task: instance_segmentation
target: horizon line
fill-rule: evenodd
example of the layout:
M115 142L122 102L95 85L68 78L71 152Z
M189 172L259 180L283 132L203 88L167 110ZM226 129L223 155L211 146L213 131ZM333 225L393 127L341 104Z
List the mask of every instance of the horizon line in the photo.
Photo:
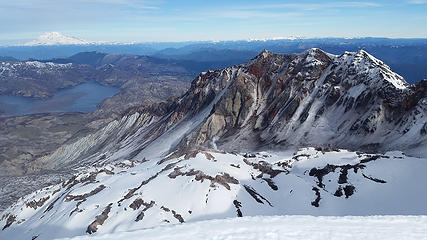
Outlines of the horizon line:
M240 39L218 40L193 40L171 41L133 41L129 42L109 41L88 41L84 44L40 44L28 45L28 43L6 44L0 44L0 47L37 47L60 46L77 46L100 45L130 45L145 44L168 43L212 43L235 42L256 42L279 41L292 41L305 40L328 39L341 39L346 40L369 39L379 39L402 40L427 40L427 37L393 37L371 36L344 37L333 36L315 37L293 36L289 36L287 37L277 37L255 38Z

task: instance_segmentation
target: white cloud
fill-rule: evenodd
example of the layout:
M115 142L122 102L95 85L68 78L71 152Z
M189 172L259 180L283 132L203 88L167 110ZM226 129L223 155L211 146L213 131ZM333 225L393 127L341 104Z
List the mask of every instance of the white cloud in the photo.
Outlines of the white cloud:
M74 7L82 9L89 6L100 6L127 7L139 9L159 9L158 2L151 1L131 0L75 0L71 1L67 0L55 0L55 2L48 0L22 0L20 1L10 1L0 2L0 9L25 9L58 8L63 8Z
M150 9L154 10L155 9L160 9L157 5L156 7L154 2L143 1L137 0L76 0L73 2L77 2L89 4L103 4L110 5L125 6L133 8L142 9Z
M409 3L414 4L427 4L427 0L413 0L409 1Z
M272 4L256 5L242 6L238 8L241 9L295 9L306 10L308 11L321 9L336 8L342 8L355 7L359 8L368 7L380 7L381 5L377 3L373 2L368 2L352 1L344 2L336 2L314 3L294 3ZM413 0L416 1L424 1L422 0Z

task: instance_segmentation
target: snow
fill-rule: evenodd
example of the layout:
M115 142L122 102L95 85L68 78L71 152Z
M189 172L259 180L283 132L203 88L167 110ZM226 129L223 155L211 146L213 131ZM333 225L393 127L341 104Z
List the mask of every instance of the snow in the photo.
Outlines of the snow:
M36 68L49 68L47 67L66 68L72 66L72 63L62 64L54 63L50 62L42 63L44 62L34 61L27 61L24 63L28 66L30 66Z
M207 220L237 217L234 201L240 202L243 216L305 215L322 216L412 215L427 214L425 206L427 187L416 183L424 182L427 160L405 156L400 152L389 152L384 155L379 155L375 161L361 162L374 155L341 150L327 152L305 147L294 153L284 152L263 152L251 154L234 154L215 151L201 151L188 157L183 156L162 161L153 160L137 162L128 160L99 167L82 168L73 185L60 184L37 191L23 198L0 214L0 227L5 226L8 213L16 216L16 220L11 226L0 232L0 239L27 239L37 235L39 240L84 235L88 226L92 222L111 204L111 209L105 222L99 226L95 236L113 237L119 232L140 231L141 229L179 223L172 211L181 216L187 224ZM309 174L313 168L321 169L328 165L341 166L358 165L365 165L356 171L349 169L347 175L347 182L337 183L342 172L339 168L323 176L324 187L319 187L317 178ZM338 197L334 195L337 188L353 185L355 189L354 195ZM129 206L139 198L146 203L154 202L152 206L144 210L144 206L134 210ZM275 177L261 171L259 166L265 166L279 172ZM311 204L316 198L313 188L318 188L321 197L318 208ZM35 209L27 204L30 202L39 201L47 198L46 202ZM259 196L259 201L249 194L247 187L253 189ZM222 181L223 174L227 174L238 182ZM83 200L69 200L69 196L86 195ZM143 210L145 216L139 221L134 220ZM106 187L94 194L89 194L102 185ZM269 185L267 179L277 186L276 191ZM342 219L344 223L346 218L322 218L312 219ZM386 183L375 182L371 179L379 179ZM83 180L92 175L93 179L89 181ZM132 195L124 197L134 188ZM112 173L107 173L103 169L108 169ZM170 209L166 212L163 207Z
M72 37L69 37L62 34L58 32L48 32L41 35L35 40L34 40L23 45L28 46L49 45L78 45L89 44L89 42Z
M361 73L366 72L371 80L382 79L392 84L395 88L400 89L406 89L408 84L405 81L401 76L391 71L391 69L381 61L363 50L361 50L354 54L353 60L353 64L355 65L358 70L357 72ZM371 68L372 63L377 68Z
M32 70L37 71L39 74L41 69L42 70L46 72L50 72L55 71L59 69L66 69L71 67L72 63L65 64L61 64L49 62L43 63L45 62L33 61L27 61L23 62L0 62L0 76L4 76L8 77L17 76L21 74L27 70Z
M129 240L144 239L154 240L177 239L200 240L254 240L258 239L262 240L267 239L271 240L280 239L323 240L327 239L332 240L360 239L369 240L386 239L390 240L413 239L425 239L427 235L427 216L378 216L356 217L324 217L302 216L257 216L255 217L249 217L204 221L168 226L162 226L148 229L126 232L120 232L95 236L82 236L71 238L67 238L67 240L90 240L125 239Z
M316 66L326 64L316 58L316 55L320 50L316 48L312 48L307 50L304 53L307 55L305 59L306 62L305 67L314 67ZM307 71L306 73L308 73Z
M357 85L352 87L347 91L347 95L354 98L355 99L368 88L363 84L359 84Z
M230 85L234 79L232 76L236 74L234 69L231 68L231 73L225 72L227 82L225 87L215 96L214 100L210 102L208 106L194 116L187 116L183 118L180 122L152 142L135 157L135 159L148 158L152 158L161 157L166 155L188 134L208 117L214 105L219 101Z
M280 37L262 38L252 38L245 40L248 42L258 42L256 41L263 42L269 41L286 40L296 40L305 39L305 37L299 36L286 36L284 37Z

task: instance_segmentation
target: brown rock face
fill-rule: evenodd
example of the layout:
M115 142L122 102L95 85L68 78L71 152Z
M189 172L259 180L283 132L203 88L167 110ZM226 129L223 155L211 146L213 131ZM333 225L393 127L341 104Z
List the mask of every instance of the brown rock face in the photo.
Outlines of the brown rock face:
M108 217L108 215L111 209L112 203L110 203L101 214L96 217L96 220L89 225L86 231L87 233L91 234L96 232L99 225L102 225Z
M389 67L362 50L356 53L345 53L339 56L329 54L317 49L310 49L301 54L281 55L265 51L247 63L229 68L204 73L194 80L189 91L180 98L175 108L171 110L171 119L185 120L203 111L210 111L192 131L187 133L177 147L212 146L225 150L239 151L259 149L268 146L328 146L353 149L372 150L403 149L400 138L406 133L402 130L418 126L418 122L426 121L426 108L422 102L426 97L424 82L410 87L399 75L392 72ZM422 137L414 140L414 145L427 140ZM420 117L414 118L417 113Z
M318 146L380 152L390 150L411 150L410 154L418 152L414 149L427 143L427 134L424 126L427 121L427 106L425 81L411 86L406 83L403 78L392 72L390 68L364 51L333 56L318 49L310 49L300 54L282 55L265 51L247 63L213 71L204 72L194 79L189 90L182 96L164 103L131 109L122 115L120 123L108 130L107 139L89 139L93 147L69 161L76 163L92 160L91 155L103 151L109 156L119 149L126 148L124 159L148 159L157 156L164 156L176 150L183 154L195 148L215 148L228 151L248 152L274 148L282 149L309 146ZM133 122L133 115L138 115Z

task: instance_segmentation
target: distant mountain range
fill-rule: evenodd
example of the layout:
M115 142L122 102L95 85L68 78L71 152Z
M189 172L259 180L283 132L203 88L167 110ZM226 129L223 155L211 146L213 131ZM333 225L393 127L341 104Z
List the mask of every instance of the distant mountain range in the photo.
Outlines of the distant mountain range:
M301 38L281 39L266 39L246 41L190 42L134 43L130 44L112 43L94 43L64 36L58 33L50 33L43 36L38 40L32 42L31 46L6 46L0 47L0 56L8 56L19 60L34 59L44 60L56 58L67 58L80 52L89 52L96 51L104 53L144 55L167 59L186 60L202 65L198 70L202 71L226 67L247 61L264 49L282 54L297 53L313 47L320 48L334 54L341 54L346 51L357 51L363 49L380 58L396 72L403 76L411 84L427 78L427 39L398 39L376 38L355 38L351 39L339 38L330 38L308 39Z
M175 60L160 59L152 57L120 54L107 54L96 52L89 52L87 53L79 53L68 58L45 60L17 61L0 61L0 95L8 95L23 96L39 98L45 98L52 97L58 89L74 86L87 81L96 81L103 85L121 87L130 80L139 79L144 82L150 82L153 76L175 76L181 78L181 81L188 82L196 73L195 69L188 68L184 65Z

